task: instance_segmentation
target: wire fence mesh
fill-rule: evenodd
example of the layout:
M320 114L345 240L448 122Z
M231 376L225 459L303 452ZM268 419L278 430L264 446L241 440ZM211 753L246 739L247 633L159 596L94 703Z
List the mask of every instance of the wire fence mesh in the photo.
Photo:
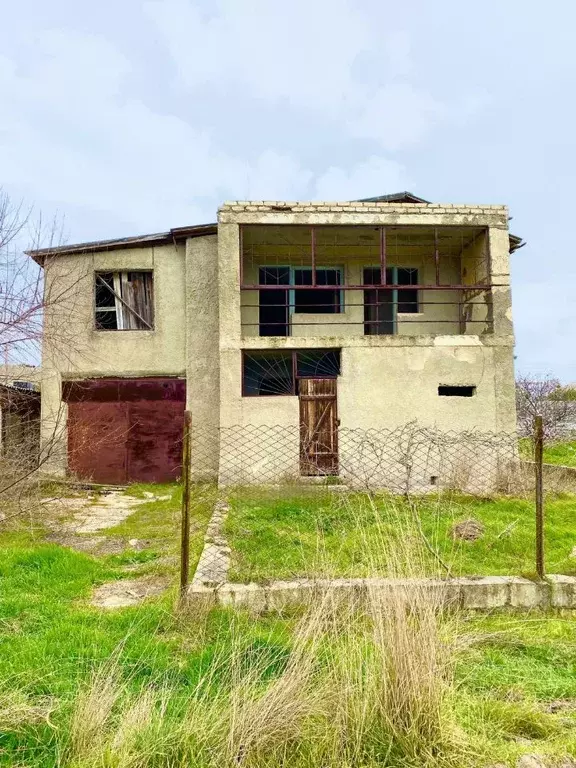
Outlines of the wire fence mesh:
M192 479L197 481L212 477L217 468L218 483L224 487L236 486L287 485L313 483L340 484L356 489L385 490L395 493L425 493L440 489L451 489L474 494L498 491L508 492L515 482L525 486L525 468L516 436L508 433L442 431L412 422L398 429L365 429L342 427L332 433L311 434L308 429L295 426L238 426L209 430L192 427Z
M195 585L216 586L229 582L289 580L321 576L361 577L387 572L382 554L392 540L406 550L407 542L416 542L420 560L429 573L507 573L506 568L519 572L534 571L534 511L536 475L531 441L505 432L446 431L412 422L396 429L367 429L340 427L333 433L311 433L306 427L271 425L236 426L209 430L191 426L191 484L217 479L213 518L204 537L204 547L196 568L192 567ZM576 491L576 470L545 473L543 483L546 491ZM461 544L482 536L485 528L490 529L481 548L482 562L462 551ZM504 550L519 533L523 538L512 556ZM495 527L489 522L493 504Z

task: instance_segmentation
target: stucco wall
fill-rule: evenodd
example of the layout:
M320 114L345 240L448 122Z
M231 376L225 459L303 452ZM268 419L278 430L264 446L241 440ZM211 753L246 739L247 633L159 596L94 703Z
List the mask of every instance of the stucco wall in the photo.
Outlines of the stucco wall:
M422 424L455 431L474 430L515 432L513 341L509 286L507 210L504 206L446 206L366 204L240 203L225 204L219 215L219 244L220 298L221 392L220 415L222 427L253 424L284 425L286 434L295 434L298 424L298 397L241 397L241 350L337 347L342 349L342 371L338 381L338 408L342 429L394 429L415 420ZM488 236L472 246L465 255L468 270L497 284L489 302L478 298L474 318L489 322L494 332L486 335L486 323L470 324L462 336L457 305L429 308L426 316L402 316L397 336L366 337L339 323L351 318L361 322L361 308L348 307L337 325L327 324L323 316L304 316L311 325L287 338L258 338L253 331L240 334L241 316L257 323L257 309L241 309L239 267L239 224L392 225L462 226L487 227ZM476 386L474 397L439 397L438 386L455 384ZM443 264L442 282L462 280L463 265L458 259ZM428 262L401 266L419 266L423 282L435 282L433 259ZM360 283L360 263L345 264L347 283ZM432 291L426 294L431 301L458 301L456 292ZM245 266L244 281L255 281L256 261ZM229 447L221 445L220 469L229 462ZM433 312L450 323L422 323ZM244 292L243 302L257 304L256 292ZM296 458L299 447L295 444L292 449Z
M46 268L47 290L58 290L62 296L47 313L46 322L51 330L52 349L45 352L49 357L50 367L66 374L98 375L111 374L119 375L183 374L185 369L185 262L183 246L163 246L157 247L116 250L87 254L64 255L54 258ZM96 330L94 314L94 272L99 271L123 271L152 270L154 283L154 330ZM65 333L64 320L73 326L65 347L60 342L59 336Z
M187 408L192 414L192 450L191 454L193 479L209 479L217 476L219 449L218 437L220 392L219 387L219 337L217 236L188 239L186 247L186 348Z
M454 346L445 343L423 347L410 346L366 349L343 347L341 355L342 373L338 380L338 407L342 426L361 429L396 428L414 420L425 426L436 426L442 429L480 429L493 432L496 428L494 365L492 348L481 345ZM438 385L476 385L476 394L472 397L444 397L438 395Z
M42 440L46 450L49 445L51 456L46 469L60 473L66 470L67 408L61 401L61 383L63 378L82 378L111 375L116 376L185 375L186 367L185 342L185 269L184 246L166 246L105 251L87 254L62 255L52 258L45 267L47 303L42 368ZM119 270L154 270L154 331L96 331L94 312L94 271L115 271Z

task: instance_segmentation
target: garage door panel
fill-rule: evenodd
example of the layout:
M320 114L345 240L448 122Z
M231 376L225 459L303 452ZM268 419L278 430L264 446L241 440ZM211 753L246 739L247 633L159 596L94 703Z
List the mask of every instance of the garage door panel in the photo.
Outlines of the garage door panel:
M181 474L182 429L183 425L184 402L156 401L154 402L129 403L130 427L127 440L128 474L131 480L150 482L164 482L178 479Z
M181 456L185 401L185 381L176 379L88 380L73 382L62 392L69 408L68 429L69 470L84 480L103 483L150 482L166 482L177 479L181 474Z
M68 437L69 467L72 472L83 479L98 483L125 483L127 479L127 468L125 444L129 430L128 409L126 403L112 402L76 402L69 404L68 427Z

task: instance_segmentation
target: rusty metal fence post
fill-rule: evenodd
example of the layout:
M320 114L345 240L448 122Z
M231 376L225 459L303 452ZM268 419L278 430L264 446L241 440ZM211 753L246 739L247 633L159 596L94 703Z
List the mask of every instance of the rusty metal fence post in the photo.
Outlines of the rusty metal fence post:
M191 491L190 484L191 440L192 413L186 410L184 419L183 438L182 485L181 541L180 574L180 597L184 598L189 582L189 560L190 538L190 507Z
M542 416L538 415L535 419L534 428L534 451L535 473L535 505L536 537L536 571L539 578L543 579L545 575L544 552L544 512L543 489L543 425Z

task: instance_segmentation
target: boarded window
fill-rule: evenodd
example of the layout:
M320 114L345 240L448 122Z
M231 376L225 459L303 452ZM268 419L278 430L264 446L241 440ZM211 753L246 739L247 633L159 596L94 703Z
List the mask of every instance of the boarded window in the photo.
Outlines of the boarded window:
M154 328L153 297L153 273L148 271L127 272L99 272L95 274L95 316L96 328L103 330L149 330Z

